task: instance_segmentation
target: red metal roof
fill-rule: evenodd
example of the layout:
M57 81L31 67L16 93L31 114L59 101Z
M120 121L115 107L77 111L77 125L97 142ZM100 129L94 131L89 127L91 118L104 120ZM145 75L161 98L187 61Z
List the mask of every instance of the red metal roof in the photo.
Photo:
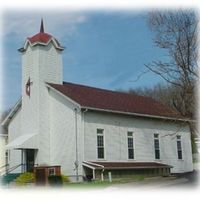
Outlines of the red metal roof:
M51 39L52 40L55 42L55 48L60 49L58 50L62 50L64 49L60 44L56 38L49 34L44 32L44 27L43 20L41 20L40 31L40 32L31 37L28 37L27 40L33 45L47 45ZM25 44L24 47L20 48L19 50L20 52L24 52L26 49L27 48Z
M43 32L39 32L39 33L27 39L32 43L40 42L43 43L48 43L49 41L52 37L51 35Z
M51 35L46 33L41 32L29 38L26 39L33 45L47 45L52 38L55 42L56 43L55 48L61 50L65 49L60 45L60 44L57 39L52 36ZM24 45L25 46L19 49L17 49L21 52L27 51L26 50L27 47Z
M180 117L178 113L164 105L149 97L141 96L119 92L102 89L81 85L70 83L64 82L63 85L57 84L47 83L52 87L63 94L70 98L82 106L82 107L93 108L104 110L108 110L122 112L150 115L156 116L171 117L176 117L174 118Z
M136 169L157 168L169 168L173 167L162 163L152 162L105 162L87 161L89 162L85 161L87 162L82 162L93 167L96 169L100 169L104 168L105 169Z
M34 43L40 42L38 43L45 43L45 44L49 42L50 38L51 40L53 37L56 42L58 46L60 46L59 42L52 36L49 34L44 32L44 26L43 19L41 19L40 32L37 34L27 39L33 44Z
M27 38L31 44L40 43L42 43L47 44L49 41L50 40L53 38L54 39L56 43L59 48L63 48L58 41L58 40L51 35L47 33L41 32L29 38Z

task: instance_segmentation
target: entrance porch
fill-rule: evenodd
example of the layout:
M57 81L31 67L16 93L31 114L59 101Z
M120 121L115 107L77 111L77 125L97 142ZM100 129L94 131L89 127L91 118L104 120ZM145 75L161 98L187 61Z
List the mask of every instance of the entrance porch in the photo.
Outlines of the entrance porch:
M38 135L36 134L26 134L22 135L13 140L6 145L6 148L10 153L12 157L12 159L7 162L9 163L7 163L9 166L7 172L8 173L16 173L33 172L33 169L36 164L36 158L38 151ZM16 158L15 156L16 154Z

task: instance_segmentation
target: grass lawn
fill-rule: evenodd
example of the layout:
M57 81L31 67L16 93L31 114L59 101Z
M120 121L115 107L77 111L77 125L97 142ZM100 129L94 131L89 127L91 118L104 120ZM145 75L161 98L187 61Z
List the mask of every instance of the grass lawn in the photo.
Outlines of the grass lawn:
M76 183L70 183L63 185L64 188L69 189L94 189L101 188L105 188L113 184L107 181L92 181L94 182L90 182Z
M77 190L84 189L103 189L116 184L120 184L134 182L142 181L146 180L150 180L156 178L160 179L162 177L160 176L150 176L138 175L134 175L134 176L119 178L113 178L112 182L109 182L108 178L103 181L98 180L98 181L85 182L81 182L77 183L78 182L71 183L73 182L67 183L63 183L63 185L57 187L60 187L64 189L79 189ZM35 186L33 183L32 184L18 185L13 185L15 186L19 186L23 188L24 187L31 187ZM54 187L53 185L52 187Z
M112 185L117 184L121 184L131 182L137 181L141 181L144 180L144 176L134 176L136 177L129 178L125 178L113 179L112 182L107 181L109 180L99 181L86 182L76 183L68 183L63 185L63 187L71 189L92 189L105 188Z

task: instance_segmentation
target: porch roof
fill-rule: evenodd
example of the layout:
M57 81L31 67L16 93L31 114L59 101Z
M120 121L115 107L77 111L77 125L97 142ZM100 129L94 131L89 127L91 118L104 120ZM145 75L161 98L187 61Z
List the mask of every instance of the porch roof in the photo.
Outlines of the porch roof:
M38 149L37 134L24 134L20 136L15 139L6 145L6 149Z
M130 161L124 162L112 162L90 161L84 161L82 165L92 169L147 169L164 168L172 168L172 166L163 163L153 162L128 162Z

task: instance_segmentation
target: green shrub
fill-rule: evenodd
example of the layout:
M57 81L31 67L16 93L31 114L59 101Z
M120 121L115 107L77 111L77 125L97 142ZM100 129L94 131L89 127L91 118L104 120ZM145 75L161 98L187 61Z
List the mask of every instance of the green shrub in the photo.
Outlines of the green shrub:
M29 172L25 173L24 173L19 176L15 181L17 185L26 185L28 183L33 183L35 179L34 174Z
M63 185L63 180L61 175L50 175L52 176L48 176L48 181L50 186L59 186Z
M64 175L61 175L63 183L69 183L70 181L69 177Z

